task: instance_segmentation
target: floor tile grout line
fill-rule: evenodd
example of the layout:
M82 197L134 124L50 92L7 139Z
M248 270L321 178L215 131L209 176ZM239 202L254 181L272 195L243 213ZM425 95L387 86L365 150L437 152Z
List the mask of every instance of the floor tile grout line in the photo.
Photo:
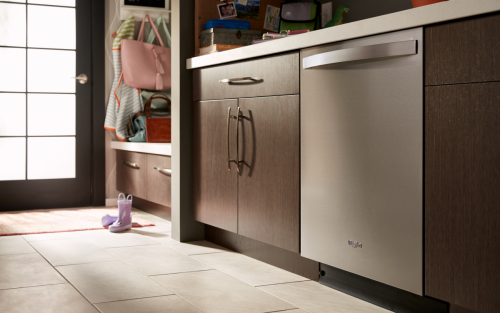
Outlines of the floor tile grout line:
M97 311L102 313L102 311L93 303L75 286L52 264L28 241L24 237L20 236L29 246L33 248L35 252L27 253L22 254L37 254L43 258L61 277L65 280L67 284L71 285L77 292L93 306ZM164 288L175 295L176 293L144 274L128 264L123 261L122 262L129 266L134 270L135 270L142 275L149 278L150 280L154 282L158 285ZM106 249L102 247L90 238L83 236L87 239L95 244L105 250ZM88 263L84 263L82 264L78 264L76 265L90 264ZM180 297L189 303L191 303L185 299ZM106 262L114 262L112 261L103 261ZM92 262L95 263L102 263L100 262ZM149 245L155 245L154 243ZM116 261L121 261L120 259ZM64 282L60 284L65 284ZM204 310L199 309L202 311Z
M297 305L283 299L277 296L265 291L258 288L240 280L226 273L214 268L213 270L205 270L208 271L217 271L228 276L233 278L239 281L244 283L250 287L251 287L264 292L275 298L279 299L296 307L292 309L274 311L270 311L262 312L263 313L267 313L287 311L299 309L301 309L307 312L311 313L311 312L301 308ZM203 312L206 312L200 308L193 303L189 301L183 297L181 295L174 292L173 290L169 289L160 283L158 283L169 290L173 292L178 296L183 299L189 303L190 303L199 309ZM172 275L189 273L193 273L191 272L180 272L182 273L170 274ZM159 275L154 275L157 276L161 276ZM202 271L198 271L196 272L200 272Z
M105 263L121 261L122 260L118 259L116 260L103 261L87 262L82 263L68 264L54 265L50 264L54 267L59 267L76 266L90 264L101 263Z
M90 240L97 245L103 249L118 248L129 247L146 246L150 245L152 246L161 245L161 243L148 244L136 245L118 246L104 247L100 245L96 242L90 238L86 237L86 238Z
M89 262L79 263L69 264L65 264L55 265L51 263L48 259L43 256L41 252L36 249L33 245L32 242L30 242L25 239L28 243L29 244L36 250L38 254L42 255L42 257L48 261L51 266L56 267L61 266L65 266L78 265L94 263L109 262L118 261L116 260L103 261ZM96 246L96 247L105 251L111 255L113 256L112 254L105 249L101 247L94 242L89 239L84 237L79 237L81 238L65 238L68 240L81 239L85 239ZM33 243L37 242L41 242L39 241L33 241ZM55 239L58 240L63 240L61 239ZM46 241L50 241L48 240L43 240Z
M42 257L51 267L60 274L66 282L70 285L83 297L94 307L97 311L102 313L102 311L93 303L79 290L53 265L34 247L24 238L23 239L36 251L30 254L36 253ZM175 295L192 305L201 311L204 312L201 308L186 299L158 282L141 272L130 265L125 261L118 257L119 261L121 261L128 265L134 270L146 277L147 277L154 282L160 286L173 293L172 295ZM92 239L85 236L83 237L91 241L100 247L105 250L111 248L124 248L122 247L113 247L105 248L99 245ZM75 264L71 265L81 265L88 264L110 262L114 261L105 261L103 262L98 262ZM167 245L166 246L188 257L191 255L187 255ZM201 254L208 254L224 252L226 251L216 251L218 252L206 253ZM143 298L132 299L132 300L143 299ZM59 265L62 266L72 266L70 265ZM134 247L132 246L124 246L127 247ZM193 258L191 258L194 260L199 261ZM146 244L141 246L147 246ZM151 245L156 245L154 244L148 244ZM212 270L217 270L215 269L209 269ZM133 246L138 246L137 244ZM110 252L110 254L115 255ZM200 255L199 253L195 255ZM168 294L164 296L169 296Z
M159 286L172 293L172 295L175 295L175 292L167 288L149 277L124 261L120 259L113 261L96 262L90 263L76 264L79 265L92 264L101 263L118 262L122 262L133 270L140 274L141 275L148 278L150 280ZM63 276L68 282L69 283L90 303L95 307L101 312L103 312L95 305L99 303L94 303L89 300L84 294L77 289L77 287L70 283L68 279L56 268L55 268L61 276ZM141 297L143 298L124 299L119 301L133 300L136 300L146 298L151 298L149 297ZM168 295L160 295L163 296L170 296ZM105 302L99 302L102 303L107 303Z
M66 282L62 282L60 283L46 284L40 285L24 286L20 287L6 288L0 288L0 291L12 290L16 289L33 288L48 286L59 285L69 284Z
M176 293L172 290L168 288L162 284L157 282L159 284L163 287L172 292L177 296L188 303L192 305L196 308L200 310L202 312L206 312L206 311L196 305L179 294Z
M296 304L286 300L265 290L255 287L256 288L262 291L279 299L297 307L297 308L305 311L310 313L314 313Z
M309 281L309 279L307 279L299 281L295 281L279 283L262 285L253 285L248 282L241 279L225 271L210 264L193 257L193 259L204 264L213 268L234 278L251 286L256 288L259 287L273 285L283 284L294 283L298 282ZM258 260L252 259L260 263L263 263L267 265L271 265L264 262Z
M17 255L34 254L40 254L36 251L34 252L21 253L9 254L0 254L0 257L6 256Z
M146 275L150 277L163 276L174 275L179 274L192 273L201 272L217 270L214 268L210 269L200 270L186 271L174 273L158 274L148 275Z
M147 277L158 285L164 288L170 292L174 294L176 294L174 292L162 285L142 273L127 263L121 260L115 260L115 261L95 262L90 264L103 263L114 262L122 262L127 265L133 270L137 271L140 274L146 277ZM72 285L75 290L76 290L90 303L100 312L103 312L97 307L96 303L91 302L77 287L70 283L68 279L56 268L55 268L59 273L62 276ZM143 298L136 298L132 299L125 299L121 301L142 299ZM78 264L81 265L89 264L89 263L84 263L86 264ZM169 296L167 295L161 295L164 296ZM144 297L147 298L149 297Z
M213 254L227 252L225 251L219 251L215 252L202 253L192 254L184 254L188 256L198 255ZM174 249L173 247L172 249ZM177 249L176 251L178 251Z
M99 312L103 312L93 303L74 285L70 282L69 281L58 269L54 267L54 268L60 275L64 277L73 288L85 299Z
M176 294L171 291L172 290L166 289L171 292L173 293L168 295L163 295L144 297L134 298L126 299L111 301L99 302L93 304L97 305L100 304L115 303L120 302L137 300L146 299L157 298L162 297L177 296ZM163 287L165 288L166 287L162 286Z
M256 288L269 286L280 285L296 283L299 283L311 281L310 279L305 278L304 280L294 281L284 282L280 283L276 283L261 285L255 285Z
M86 300L99 312L103 312L100 310L75 286L55 267L34 247L25 239L23 238L31 247L37 251L37 252L59 275L70 285Z
M122 258L110 251L107 251L111 254L128 265L132 267L141 273L149 277L150 276L158 276L165 275L178 274L176 273L156 274L150 275L144 273L140 270L128 262L123 258ZM172 250L181 254L183 255L181 256L171 256L174 257L190 257L183 254L176 250L169 248L171 247L165 246L168 248ZM203 271L207 271L205 270L198 270L194 271L190 271L180 272L178 273L194 272ZM118 249L116 248L107 248L110 249ZM126 247L119 247L122 248L128 248ZM215 269L213 268L212 268L208 270Z
M156 246L155 244L137 245L132 246L114 247L104 248L98 245L95 241L90 238L84 236L76 238L85 238L91 241L112 255L118 258L118 260L114 261L91 262L75 264L57 265L61 266L82 265L86 264L101 263L121 261L130 266L134 270L144 276L148 277L157 284L161 286L175 295L202 311L202 309L178 294L156 281L151 276L171 275L187 273L199 272L215 270L218 271L250 286L265 292L270 295L290 304L290 302L263 290L257 287L263 287L271 285L276 285L278 284L273 284L253 286L238 278L217 268L203 270L164 274L148 275L135 268L124 260L106 249L119 248L125 248L137 246ZM100 312L102 311L95 304L108 303L108 302L93 303L88 299L74 286L68 280L62 273L57 270L56 266L52 265L33 245L24 238L23 239L37 252L33 252L41 255L67 282L67 283L77 290L80 294ZM178 252L196 261L211 267L213 267L209 264L201 261L192 256L211 254L228 252L232 251L219 251L206 253L190 254L191 255L185 254L165 244L169 248ZM162 297L160 296L154 296L152 297L146 297L130 299L118 300L119 301L135 300L149 298ZM298 309L299 307L292 303L291 304L298 308L284 310L268 311L269 312L284 312ZM303 282L301 281L293 281L295 282L277 283L280 284ZM113 303L118 301L109 301ZM164 296L171 296L169 295L161 295Z
M78 237L62 238L54 238L46 239L34 240L28 241L26 238L22 237L28 242L38 242L42 241L61 240L80 239L82 238L87 239L86 237L80 236L82 237ZM20 235L23 236L25 235Z
M272 311L262 312L265 313L276 313L285 312L285 313L290 311L299 310L303 310L303 309L296 307L298 308L288 309L282 310ZM309 312L308 310L307 312Z

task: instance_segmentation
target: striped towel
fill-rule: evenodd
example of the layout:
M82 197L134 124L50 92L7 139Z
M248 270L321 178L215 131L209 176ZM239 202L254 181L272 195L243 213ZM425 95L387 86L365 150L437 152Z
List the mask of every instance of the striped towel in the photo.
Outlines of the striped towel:
M135 26L134 17L132 16L125 20L116 34L113 44L113 57L115 77L109 97L104 128L114 130L118 139L122 141L126 141L126 127L130 114L143 110L143 104L140 89L128 86L123 83L123 78L121 58L121 39L134 39L134 30Z

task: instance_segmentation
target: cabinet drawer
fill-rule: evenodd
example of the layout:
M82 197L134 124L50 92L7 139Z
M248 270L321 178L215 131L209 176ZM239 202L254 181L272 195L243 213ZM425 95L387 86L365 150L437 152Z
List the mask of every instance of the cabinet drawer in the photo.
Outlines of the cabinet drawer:
M426 27L425 32L425 85L434 85L495 81L500 81L500 41L500 14L453 22L434 26Z
M147 169L147 155L140 153L125 151L121 150L117 150L116 156L117 158L117 188L119 191L139 197L144 198L146 197Z
M299 94L299 52L285 54L224 65L194 70L193 76L194 92L194 101L265 96ZM243 78L244 77L250 77L259 78L258 81L245 80L245 81L229 83L221 83L220 80L227 79Z
M171 158L167 156L155 155L147 155L147 178L148 182L147 189L147 200L153 202L166 206L171 207Z

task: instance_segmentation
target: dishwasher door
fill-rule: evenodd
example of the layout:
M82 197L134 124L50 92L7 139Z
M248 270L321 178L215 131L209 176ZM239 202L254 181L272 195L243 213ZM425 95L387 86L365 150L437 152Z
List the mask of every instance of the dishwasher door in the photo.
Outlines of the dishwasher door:
M301 50L301 254L305 257L417 294L423 295L423 28L418 28Z

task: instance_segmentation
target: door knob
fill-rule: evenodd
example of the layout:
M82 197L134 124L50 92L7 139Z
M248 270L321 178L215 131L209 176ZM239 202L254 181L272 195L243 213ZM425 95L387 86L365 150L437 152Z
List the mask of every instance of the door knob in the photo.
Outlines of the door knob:
M85 74L80 74L80 75L76 77L71 77L78 80L80 84L84 84L87 83L88 79L88 76Z

